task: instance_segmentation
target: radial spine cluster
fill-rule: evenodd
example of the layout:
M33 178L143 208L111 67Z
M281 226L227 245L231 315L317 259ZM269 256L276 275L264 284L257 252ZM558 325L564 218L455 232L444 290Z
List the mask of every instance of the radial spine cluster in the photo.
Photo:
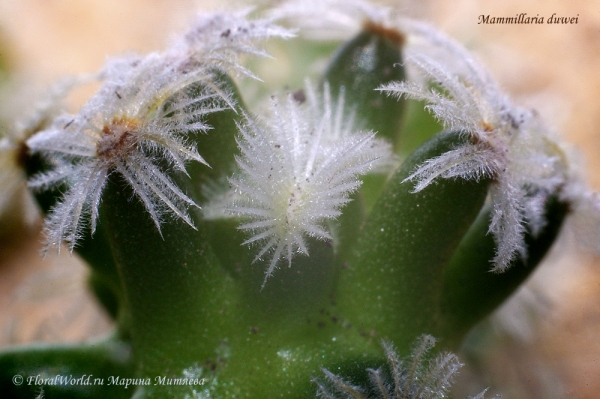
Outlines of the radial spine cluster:
M246 122L239 126L240 134L238 142L242 154L237 159L240 172L229 180L237 194L230 202L228 209L231 214L248 218L239 228L253 235L243 244L264 243L255 260L259 259L269 251L273 251L265 278L270 276L281 258L287 259L289 266L295 253L308 254L306 237L328 240L332 239L325 221L337 218L341 213L340 209L350 201L349 195L361 185L360 176L367 173L380 164L388 162L391 157L390 145L374 137L374 133L352 131L353 117L344 118L343 95L334 105L327 84L322 97L317 95L309 84L306 88L308 103L302 104L290 94L282 101L272 98L272 117L266 121L260 122L246 115Z
M109 176L115 172L121 175L144 206L159 231L164 214L170 213L194 226L187 209L198 205L172 181L169 170L185 173L185 163L192 161L207 164L191 141L195 134L204 133L211 128L203 120L208 114L236 106L220 79L221 73L246 71L236 60L243 53L264 55L263 51L253 45L253 41L273 36L289 37L290 32L272 24L270 20L246 20L248 12L233 14L216 14L200 17L187 34L164 52L111 59L97 76L102 86L75 115L61 114L48 127L33 136L26 142L30 152L45 155L52 169L34 176L28 184L37 190L64 185L66 192L60 201L52 209L45 227L47 249L53 247L59 248L64 241L72 251L88 223L93 234L96 227L103 188Z

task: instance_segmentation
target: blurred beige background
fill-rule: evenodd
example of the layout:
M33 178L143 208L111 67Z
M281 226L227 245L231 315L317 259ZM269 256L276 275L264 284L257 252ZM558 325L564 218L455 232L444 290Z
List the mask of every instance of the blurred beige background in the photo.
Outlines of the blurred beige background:
M597 191L600 187L600 1L485 0L425 1L389 2L409 15L426 19L463 43L479 56L516 103L536 108L548 123L578 148L585 160L590 183ZM42 87L65 75L97 71L108 57L130 51L147 52L164 48L174 33L183 31L198 9L218 9L219 1L167 0L0 0L0 55L16 74L18 83L24 86ZM549 398L547 389L560 379L560 397L597 399L600 388L600 261L590 256L575 255L564 245L555 249L555 260L537 273L533 284L547 305L542 319L532 327L533 333L517 343L510 339L500 342L483 366L491 382L502 381L513 386L514 397ZM65 254L48 256L42 261L39 256L39 221L0 241L0 346L39 340L49 342L78 341L110 330L110 323L85 291L85 271L74 257ZM549 17L553 12L559 16L578 17L577 25L478 25L478 15L513 16L519 13Z

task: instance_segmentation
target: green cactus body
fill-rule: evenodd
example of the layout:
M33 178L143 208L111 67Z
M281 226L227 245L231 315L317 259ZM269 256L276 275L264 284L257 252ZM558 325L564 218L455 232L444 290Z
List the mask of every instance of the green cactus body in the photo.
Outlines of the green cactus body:
M197 368L206 385L217 397L304 397L314 390L309 380L319 373L319 367L353 369L353 364L375 366L382 357L379 341L383 338L393 340L406 349L423 330L437 329L437 322L442 271L484 200L488 183L444 182L419 195L410 194L411 185L399 183L417 163L447 148L457 136L444 133L409 160L392 181L381 200L386 206L372 213L364 229L360 232L355 254L343 268L333 268L333 249L327 243L311 242L311 256L298 258L291 269L282 270L260 290L263 270L248 264L249 258L235 260L215 254L227 250L227 244L213 245L208 244L206 222L196 221L197 231L179 221L166 222L161 237L139 204L131 201L124 185L112 181L103 208L104 221L114 233L111 244L122 275L132 317L132 341L138 367L137 378L153 378L157 376L182 377L185 370ZM177 392L181 395L190 392L190 387L156 386L139 387L144 397L163 397ZM431 251L410 250L416 240L426 239L432 247ZM452 213L435 201L447 202L456 197ZM410 236L403 224L393 222L404 218L409 225ZM368 253L374 250L386 254L388 259ZM381 251L382 246L394 246L395 250ZM448 218L442 234L440 221ZM412 203L412 212L402 213ZM425 317L419 317L425 310L430 313ZM419 280L424 270L431 271ZM407 325L401 320L413 320Z
M428 333L441 340L441 349L456 349L472 327L489 314L522 283L550 249L570 208L556 188L528 192L509 210L525 211L521 204L542 192L546 194L547 222L538 234L523 233L528 260L518 258L505 274L489 274L490 264L500 250L496 236L486 235L494 211L485 201L502 181L502 149L513 150L511 133L523 123L503 114L492 124L477 119L473 132L460 128L443 131L427 110L442 111L455 104L440 91L406 84L403 55L404 35L373 22L365 23L362 31L338 50L323 76L320 91L349 105L361 129L340 128L348 114L334 112L331 102L290 96L286 102L271 101L276 123L252 119L236 86L220 68L251 74L230 60L230 54L215 57L212 50L260 54L242 34L256 28L258 38L277 28L264 21L249 23L241 15L220 17L190 32L176 52L111 63L113 69L123 68L138 86L109 81L100 99L117 109L97 127L84 118L79 131L68 122L28 143L47 151L64 151L59 160L66 171L90 163L90 184L72 179L85 197L78 210L88 206L97 230L93 236L85 230L75 247L75 238L81 231L78 219L58 233L58 244L66 240L90 267L93 292L116 322L116 333L97 343L77 346L17 348L0 353L0 377L3 385L13 375L93 374L112 387L87 385L44 387L46 397L219 398L303 398L315 396L315 380L325 368L334 387L361 398L358 390L331 373L363 383L366 368L376 369L387 360L395 368L399 363L394 347L407 356L414 341ZM217 218L204 213L214 199L205 188L216 184L234 199L225 201ZM48 213L71 188L64 184L37 196L41 208ZM468 81L453 80L447 85L466 103L481 93ZM10 397L31 398L38 386L10 386ZM34 154L26 161L31 176L50 167ZM210 38L223 42L208 50L212 64L204 68L199 60ZM388 172L369 176L370 167L389 155ZM425 335L422 351L413 352L413 364L422 364L419 354L428 352L434 339ZM410 95L425 102L387 97L379 89ZM439 71L435 62L424 58L420 65L434 75ZM72 129L58 150L47 137L59 136ZM96 141L90 148L88 136L76 135L96 127ZM332 111L321 120L309 106ZM58 172L41 182L68 180ZM265 187L284 187L275 197ZM237 29L221 29L232 18ZM517 229L524 217L516 211ZM145 81L156 76L164 79L157 83ZM265 276L266 257L273 256ZM82 215L69 207L64 214ZM123 378L127 388L110 376ZM402 157L402 166L389 166ZM321 394L330 390L319 385Z
M396 149L401 136L402 115L404 111L404 103L383 95L375 89L384 84L395 81L403 81L405 77L402 55L402 47L404 39L401 33L372 24L368 24L364 30L337 50L326 71L323 80L329 83L335 95L340 90L345 90L346 100L356 112L359 123L363 123L366 129L370 129L391 141Z

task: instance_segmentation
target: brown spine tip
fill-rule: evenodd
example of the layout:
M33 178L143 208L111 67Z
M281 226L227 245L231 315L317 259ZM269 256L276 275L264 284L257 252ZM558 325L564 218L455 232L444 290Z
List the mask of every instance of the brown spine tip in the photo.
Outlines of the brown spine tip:
M30 156L30 150L26 143L24 141L19 144L18 149L15 154L16 162L17 166L24 168L26 167L28 160Z
M110 124L103 127L100 138L96 145L96 153L98 157L108 160L115 158L122 158L126 156L131 147L137 143L138 137L136 136L136 132L139 126L138 122L130 119L121 118L115 120Z
M490 132L494 130L493 126L489 123L485 121L484 120L481 124L482 127L485 132Z
M376 35L386 38L399 46L403 46L406 40L405 35L399 31L393 28L386 27L380 24L374 22L370 20L366 20L363 26L363 29Z

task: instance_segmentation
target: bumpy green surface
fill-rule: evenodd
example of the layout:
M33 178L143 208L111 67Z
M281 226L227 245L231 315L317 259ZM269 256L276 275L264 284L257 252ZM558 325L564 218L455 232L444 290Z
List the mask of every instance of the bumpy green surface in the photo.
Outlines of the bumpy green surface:
M380 336L388 338L404 347L424 332L428 331L435 336L437 334L443 271L461 239L477 215L486 197L488 181L482 180L478 183L459 180L442 180L418 193L412 193L413 183L401 182L423 161L444 152L460 141L458 134L444 133L435 137L414 153L388 183L384 192L374 207L357 245L355 254L348 264L348 273L341 277L339 292L347 295L347 300L339 303L346 309L364 320L365 327L381 326L373 330Z
M382 338L391 340L404 350L424 331L435 329L441 286L442 270L482 205L486 194L487 182L444 181L417 195L410 193L412 185L399 183L418 163L447 149L457 141L457 134L442 134L412 156L394 177L361 231L355 248L339 268L333 261L333 249L326 243L310 242L311 256L297 259L292 268L279 270L260 291L265 265L250 265L250 256L228 257L229 237L221 235L221 243L209 240L211 222L196 220L197 231L178 220L167 221L160 235L138 201L130 201L131 194L124 184L115 180L108 185L102 210L103 220L112 233L111 246L122 276L131 315L132 341L140 379L165 375L176 378L193 369L207 381L203 389L209 390L217 397L307 398L314 390L310 379L320 374L320 367L352 373L365 366L373 367L384 361L379 344ZM172 394L191 393L191 387L158 386L139 387L142 397L167 397ZM425 242L428 247L424 252L418 242ZM228 230L227 224L220 226L222 233Z
M445 335L457 346L465 335L473 326L496 308L519 287L536 268L548 252L559 232L563 222L568 213L568 206L552 196L545 205L547 220L547 224L537 236L526 233L525 240L529 255L526 260L520 259L514 261L510 269L502 273L490 273L490 260L494 257L496 248L493 237L488 231L491 214L491 207L485 207L461 243L444 273L444 283L442 300Z
M401 81L405 79L405 72L402 63L402 38L398 32L379 32L368 28L338 49L325 73L323 80L329 82L334 99L342 89L345 95L345 100L349 107L354 109L358 121L368 130L374 131L381 137L388 138L396 147L401 135L402 115L404 111L404 102L388 97L376 90L379 86L395 81Z
M432 135L439 127L417 102L399 102L373 90L382 84L404 79L404 70L394 64L401 62L401 38L387 31L372 26L339 49L325 75L335 93L344 86L348 102L354 106L363 127L391 140L403 157L411 148L417 148L391 176L368 180L332 227L336 239L333 243L309 240L310 257L296 256L291 268L278 269L261 291L266 264L252 262L255 251L239 245L245 240L236 220L206 221L198 209L190 210L196 229L166 215L160 233L135 195L116 173L112 175L104 191L98 230L93 238L86 235L77 250L92 268L92 285L101 302L116 319L119 333L97 345L14 349L0 354L0 383L10 389L8 397L33 398L39 387L14 387L12 375L93 374L100 377L138 378L146 382L135 387L62 386L45 388L46 398L98 398L111 397L160 398L208 397L213 398L313 398L316 389L310 379L321 376L321 367L360 383L366 367L376 368L385 363L381 339L392 341L400 355L408 354L411 343L424 332L442 339L440 349L457 346L469 329L501 303L527 276L550 247L566 213L566 206L552 202L547 205L552 217L542 235L528 238L530 257L527 265L518 264L505 275L493 275L486 272L494 255L494 239L484 234L489 223L489 210L482 210L491 181L441 180L418 193L412 193L413 183L402 182L419 164L460 144L466 138L453 131ZM235 170L236 126L240 114L230 110L210 115L207 122L215 128L206 135L193 136L199 151L211 166L191 164L188 175L169 173L183 191L199 203L206 201L201 186L229 175ZM161 384L160 379L199 379L204 383L190 386ZM37 197L46 212L55 202L60 189ZM45 168L32 157L29 162L30 173ZM402 118L406 104L410 104L407 119ZM234 86L227 79L222 86ZM242 109L238 93L232 89Z
M352 39L338 48L332 58L322 78L322 85L328 82L332 97L336 102L343 96L346 112L354 114L356 127L368 131L376 132L377 137L386 139L392 144L394 152L399 152L399 145L404 137L402 126L405 120L404 115L407 102L403 99L399 101L383 94L376 89L382 85L405 79L402 54L403 37L398 32L389 30L373 25L362 31ZM339 222L341 235L364 223L364 218L382 192L387 176L383 173L364 176L362 188L351 198L361 203L350 205Z

